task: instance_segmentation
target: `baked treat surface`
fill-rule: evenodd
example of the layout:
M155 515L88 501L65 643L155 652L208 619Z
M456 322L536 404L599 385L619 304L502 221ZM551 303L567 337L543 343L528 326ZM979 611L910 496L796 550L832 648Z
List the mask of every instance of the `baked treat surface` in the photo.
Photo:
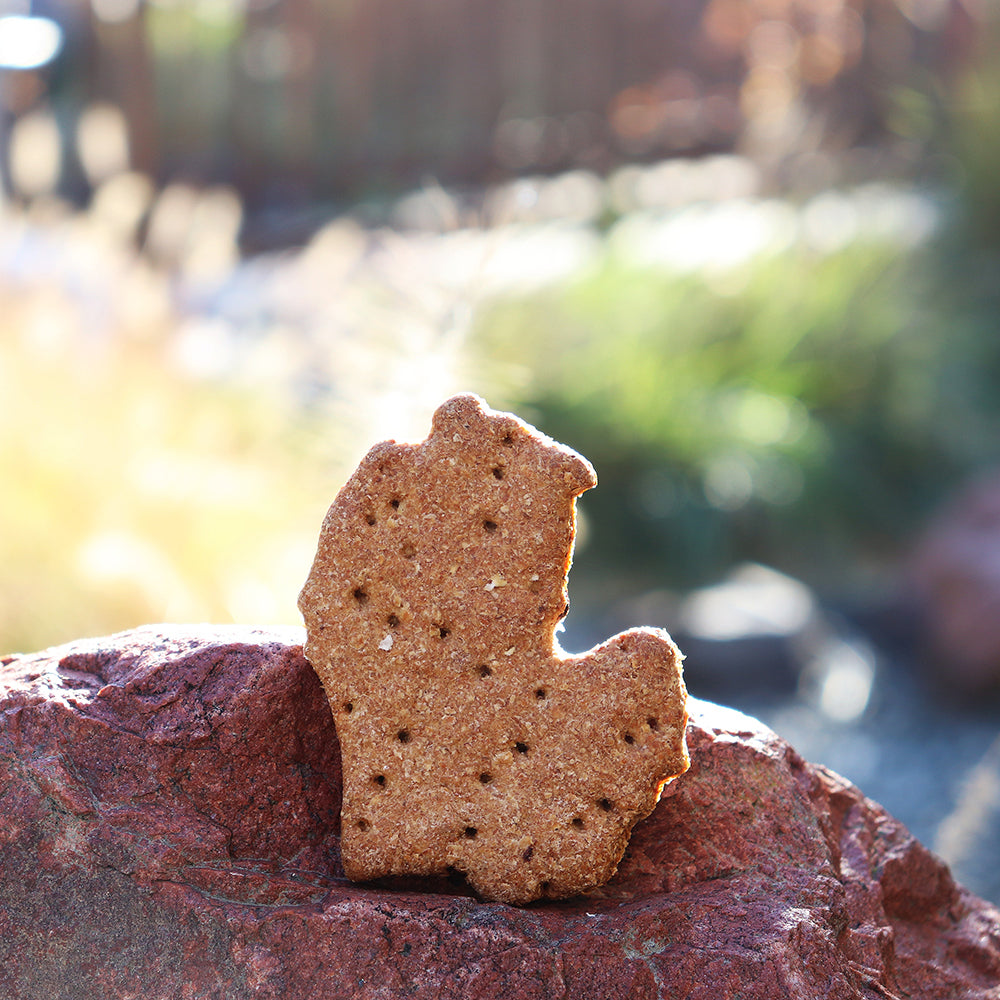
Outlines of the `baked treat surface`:
M489 410L478 397L462 394L437 409L429 438L417 445L387 442L374 446L338 495L324 521L315 560L299 599L307 630L306 654L322 681L336 721L343 761L342 857L346 874L353 879L462 872L483 897L517 904L569 896L606 882L614 873L635 823L654 809L663 784L689 766L684 737L687 715L680 654L665 631L633 629L580 656L562 652L554 633L567 608L566 577L572 556L575 498L597 482L588 462L511 415Z

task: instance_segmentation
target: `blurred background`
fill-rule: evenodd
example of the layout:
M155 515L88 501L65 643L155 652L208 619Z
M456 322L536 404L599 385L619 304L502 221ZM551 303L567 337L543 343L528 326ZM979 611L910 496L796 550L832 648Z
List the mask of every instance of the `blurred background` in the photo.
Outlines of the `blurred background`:
M422 440L434 407L453 392L472 389L581 451L596 464L601 486L584 498L564 646L577 651L635 623L666 626L685 649L690 690L758 714L810 758L846 774L946 857L971 888L1000 901L1000 326L1000 4L995 0L216 0L0 0L0 651L27 650L154 621L293 622L324 510L369 445L387 437Z

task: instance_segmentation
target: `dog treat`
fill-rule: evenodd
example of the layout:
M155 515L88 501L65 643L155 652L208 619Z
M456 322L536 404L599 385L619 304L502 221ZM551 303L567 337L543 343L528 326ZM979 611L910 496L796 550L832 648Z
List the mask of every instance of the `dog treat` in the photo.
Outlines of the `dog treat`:
M315 560L299 599L307 630L306 654L319 675L334 713L343 759L342 855L345 873L357 881L392 875L438 875L460 872L484 898L522 904L538 899L567 897L603 883L614 874L634 825L655 808L662 786L689 766L684 737L687 715L680 654L664 630L631 629L583 655L565 654L554 635L567 610L566 577L572 556L576 497L597 483L589 462L511 415L492 411L473 395L460 395L438 408L429 437L419 445L385 442L374 446L336 498L324 521Z

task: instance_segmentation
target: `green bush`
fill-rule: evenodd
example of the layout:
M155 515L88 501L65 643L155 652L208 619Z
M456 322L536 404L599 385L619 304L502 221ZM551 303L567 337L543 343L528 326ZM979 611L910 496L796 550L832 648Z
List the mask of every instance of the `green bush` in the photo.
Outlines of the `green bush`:
M625 264L610 252L595 272L532 297L499 303L481 318L475 342L484 367L495 372L496 394L593 460L602 484L581 503L593 529L584 563L598 572L631 575L634 584L687 586L711 580L740 559L760 560L835 590L883 584L930 510L964 473L998 455L996 322L979 294L962 295L949 280L944 244L906 252L886 241L862 238L826 255L798 244L777 255L764 256L727 275L676 275Z

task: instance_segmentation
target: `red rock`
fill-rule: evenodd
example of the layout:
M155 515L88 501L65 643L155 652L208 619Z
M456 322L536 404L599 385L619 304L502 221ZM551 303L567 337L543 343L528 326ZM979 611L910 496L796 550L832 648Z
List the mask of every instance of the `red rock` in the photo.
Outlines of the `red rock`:
M705 703L692 701L691 770L669 787L653 815L638 825L616 878L583 898L522 908L477 901L460 886L441 883L354 884L343 879L338 860L339 759L328 708L316 677L301 656L299 630L148 628L8 660L0 675L0 992L4 1000L35 998L432 998L744 998L996 998L1000 993L1000 912L955 884L944 865L858 790L828 771L805 762L784 742L751 718Z
M927 664L941 684L967 694L1000 691L1000 471L969 484L933 519L916 550L910 578L927 627L930 649Z

